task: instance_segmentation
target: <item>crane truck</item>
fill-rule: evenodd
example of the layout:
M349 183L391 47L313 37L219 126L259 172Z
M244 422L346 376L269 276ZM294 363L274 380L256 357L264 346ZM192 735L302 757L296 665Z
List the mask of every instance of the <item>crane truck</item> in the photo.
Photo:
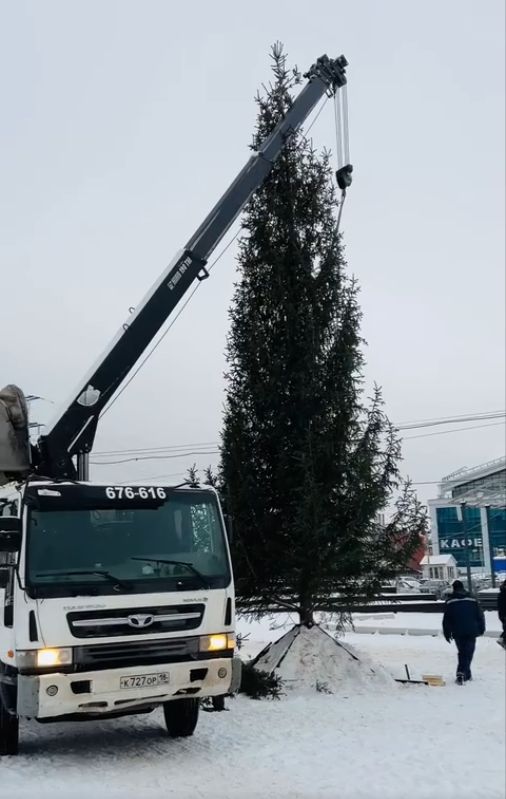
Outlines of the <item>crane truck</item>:
M42 722L101 719L150 712L161 705L168 733L174 737L192 735L197 723L201 698L222 697L238 690L241 664L235 653L234 621L235 617L234 584L227 529L216 492L211 488L103 484L90 481L89 462L99 417L191 285L208 277L207 260L253 194L262 185L286 143L324 95L337 96L346 85L346 58L321 56L305 74L306 82L288 111L249 160L185 246L170 263L36 443L31 444L25 397L19 388L8 385L0 394L0 755L18 754L20 718Z

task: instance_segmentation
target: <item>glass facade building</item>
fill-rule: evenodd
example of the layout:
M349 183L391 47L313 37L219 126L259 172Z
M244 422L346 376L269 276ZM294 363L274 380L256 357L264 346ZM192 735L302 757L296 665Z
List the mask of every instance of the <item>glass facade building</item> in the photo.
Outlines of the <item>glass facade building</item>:
M436 514L439 549L440 554L450 554L454 556L459 568L465 568L468 562L473 567L480 567L484 565L483 540L483 530L481 520L481 509L476 507L468 507L464 508L466 530L464 530L464 521L459 520L456 506L437 507Z
M502 558L506 557L506 507L489 508L488 517L489 515L488 524L489 528L491 545L494 558L498 557Z
M497 558L495 571L500 560L506 556L506 459L502 458L479 467L462 470L442 480L439 498L429 501L432 547L434 554L453 555L460 570L464 571L468 565L475 571L491 572L493 560Z

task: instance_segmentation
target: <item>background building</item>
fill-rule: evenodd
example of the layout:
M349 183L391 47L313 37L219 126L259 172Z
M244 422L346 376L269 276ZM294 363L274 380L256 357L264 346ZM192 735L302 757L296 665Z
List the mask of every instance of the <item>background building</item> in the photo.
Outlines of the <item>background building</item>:
M423 578L429 579L444 580L450 583L457 575L457 564L455 558L451 555L428 555L424 556L420 564Z
M465 570L469 561L472 571L492 572L492 562L496 572L502 571L506 562L506 459L505 457L471 468L463 468L443 478L439 487L439 497L429 501L431 523L432 545L434 555L453 555L460 571Z

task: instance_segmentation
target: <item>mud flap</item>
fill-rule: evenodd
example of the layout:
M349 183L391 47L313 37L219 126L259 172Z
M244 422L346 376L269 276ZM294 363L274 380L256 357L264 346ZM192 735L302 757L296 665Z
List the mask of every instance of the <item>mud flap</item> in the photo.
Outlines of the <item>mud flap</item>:
M35 676L19 676L18 681L17 710L19 717L37 718L39 711L39 679Z
M14 670L0 664L0 700L9 715L16 716L17 714L17 676Z

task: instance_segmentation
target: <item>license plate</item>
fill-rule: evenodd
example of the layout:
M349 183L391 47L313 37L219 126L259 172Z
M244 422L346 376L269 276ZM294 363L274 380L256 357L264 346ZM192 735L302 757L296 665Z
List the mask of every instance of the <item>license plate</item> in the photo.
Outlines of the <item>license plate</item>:
M169 673L165 672L159 673L127 676L120 677L120 689L131 689L153 687L169 684Z

